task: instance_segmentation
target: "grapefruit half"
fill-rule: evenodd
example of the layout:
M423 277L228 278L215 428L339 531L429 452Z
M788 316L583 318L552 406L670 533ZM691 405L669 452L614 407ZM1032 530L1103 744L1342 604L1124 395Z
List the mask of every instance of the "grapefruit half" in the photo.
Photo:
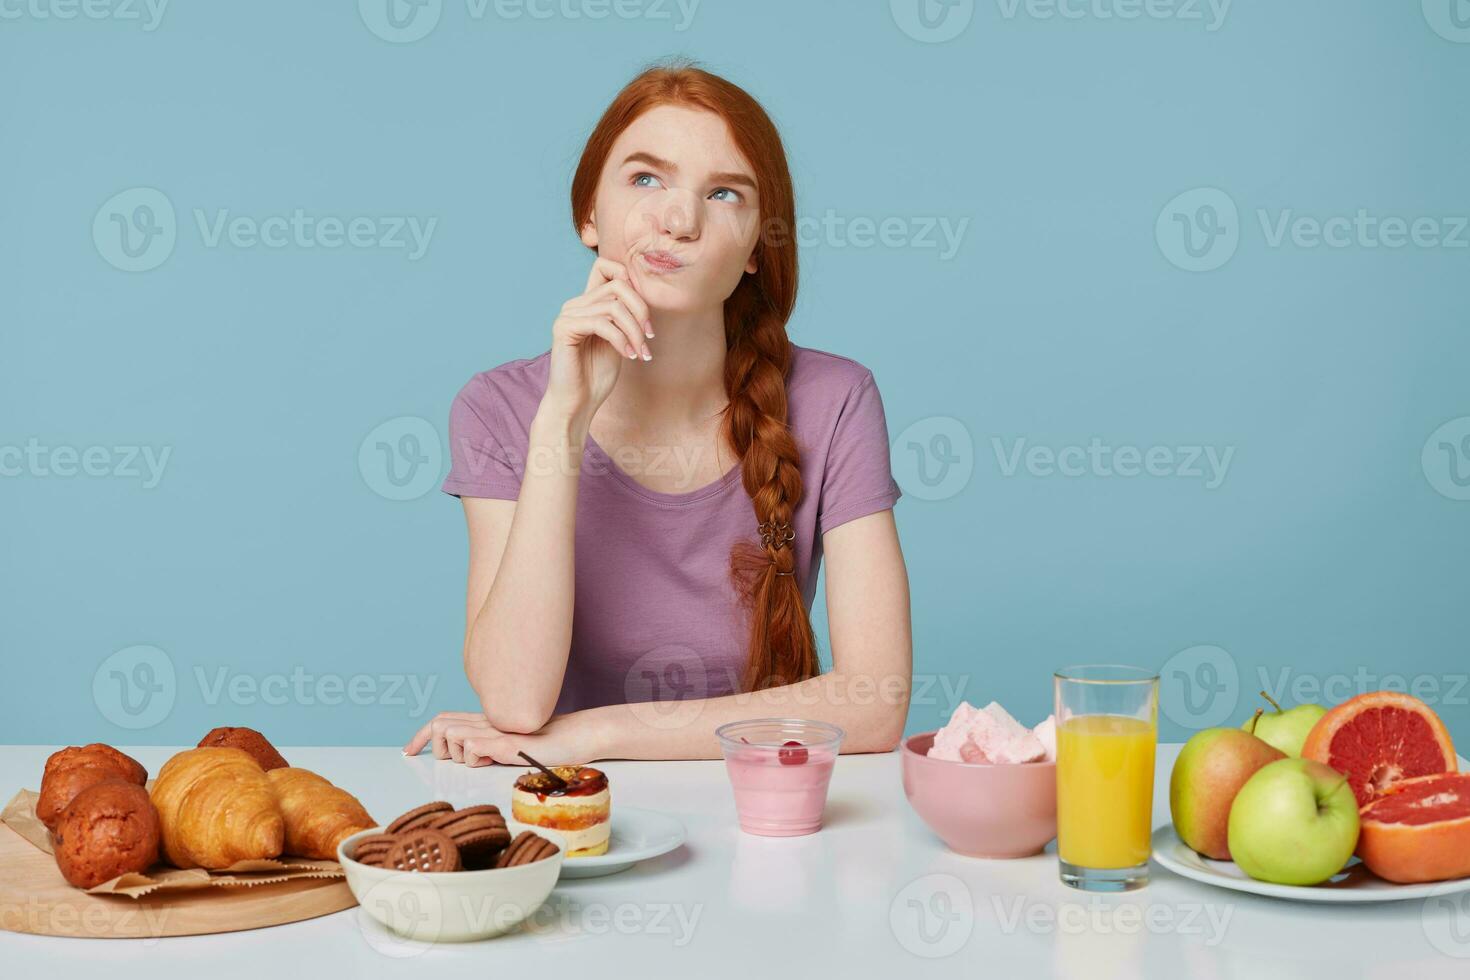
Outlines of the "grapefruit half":
M1457 759L1449 733L1437 715L1422 701L1407 694L1380 690L1355 697L1332 709L1315 724L1302 747L1301 757L1319 761L1346 775L1360 807L1364 807L1397 781L1458 770Z
M1362 810L1358 855L1372 872L1389 881L1399 883L1431 882L1470 876L1470 773L1443 773L1397 781Z

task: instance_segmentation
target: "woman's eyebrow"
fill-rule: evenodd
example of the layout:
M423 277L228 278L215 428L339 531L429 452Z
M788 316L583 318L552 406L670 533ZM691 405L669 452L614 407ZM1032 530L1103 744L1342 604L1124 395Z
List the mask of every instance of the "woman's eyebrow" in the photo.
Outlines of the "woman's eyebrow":
M628 163L641 162L670 173L678 173L678 166L672 162L643 151L637 151L629 155L624 162L625 167ZM756 190L756 184L752 178L745 174L737 172L718 172L709 174L709 180L716 183L744 185L752 190Z

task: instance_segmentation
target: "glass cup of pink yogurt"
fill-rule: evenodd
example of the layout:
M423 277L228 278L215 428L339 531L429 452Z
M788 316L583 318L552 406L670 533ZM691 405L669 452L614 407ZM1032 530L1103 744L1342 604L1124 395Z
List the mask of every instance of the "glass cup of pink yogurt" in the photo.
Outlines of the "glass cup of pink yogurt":
M828 788L844 732L839 727L819 721L796 719L768 718L733 722L716 728L734 795L740 826L745 832L765 836L800 836L820 830Z

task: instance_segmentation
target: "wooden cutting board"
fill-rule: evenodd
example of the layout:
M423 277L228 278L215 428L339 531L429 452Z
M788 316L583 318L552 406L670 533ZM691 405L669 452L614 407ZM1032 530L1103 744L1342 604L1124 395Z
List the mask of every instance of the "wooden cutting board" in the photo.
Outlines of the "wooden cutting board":
M89 894L69 886L61 876L52 857L36 848L8 827L0 823L0 928L14 932L81 938L155 938L241 931L305 920L351 908L357 903L342 879L302 879L246 888L215 888L166 892L139 898Z

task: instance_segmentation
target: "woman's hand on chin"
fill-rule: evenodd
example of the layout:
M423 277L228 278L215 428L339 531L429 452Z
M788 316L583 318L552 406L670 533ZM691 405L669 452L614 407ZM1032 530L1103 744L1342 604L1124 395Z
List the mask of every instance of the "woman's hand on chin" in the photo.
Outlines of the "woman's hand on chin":
M435 758L464 762L464 741L470 737L497 736L501 734L486 718L483 713L463 712L443 712L422 727L403 749L405 755L415 756L428 744Z
M472 767L497 764L527 766L526 760L519 756L522 751L546 766L582 764L598 760L604 753L592 716L584 711L555 716L539 731L533 734L501 733L492 728L464 737L462 745L462 758L456 760Z

